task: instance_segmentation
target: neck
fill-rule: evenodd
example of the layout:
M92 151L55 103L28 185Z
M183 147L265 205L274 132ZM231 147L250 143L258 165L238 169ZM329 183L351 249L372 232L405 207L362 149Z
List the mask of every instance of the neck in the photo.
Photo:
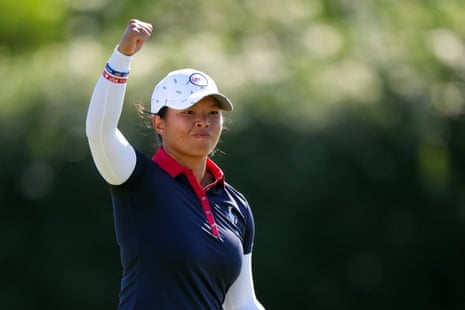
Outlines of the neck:
M204 180L207 179L206 164L206 157L201 160L201 161L189 164L186 164L182 163L185 167L191 169L193 172L196 178L201 185L206 185Z
M180 156L171 152L165 148L165 152L166 152L173 158L182 165L187 168L192 170L194 175L198 181L202 186L207 185L211 181L210 177L206 171L206 166L207 156L200 157L196 157Z

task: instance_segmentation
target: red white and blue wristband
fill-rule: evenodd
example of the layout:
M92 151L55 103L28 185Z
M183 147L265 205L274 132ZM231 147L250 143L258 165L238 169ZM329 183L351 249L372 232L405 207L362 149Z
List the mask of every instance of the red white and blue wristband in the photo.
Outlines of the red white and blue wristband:
M102 74L104 78L108 80L113 83L122 84L127 83L129 72L124 72L118 71L114 69L107 63L104 70Z

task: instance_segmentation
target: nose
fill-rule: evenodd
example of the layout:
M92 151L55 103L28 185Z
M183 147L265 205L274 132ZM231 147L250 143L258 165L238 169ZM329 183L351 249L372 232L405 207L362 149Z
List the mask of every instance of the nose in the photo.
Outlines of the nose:
M196 127L203 128L207 128L211 126L210 121L208 115L199 115L197 119L196 120Z

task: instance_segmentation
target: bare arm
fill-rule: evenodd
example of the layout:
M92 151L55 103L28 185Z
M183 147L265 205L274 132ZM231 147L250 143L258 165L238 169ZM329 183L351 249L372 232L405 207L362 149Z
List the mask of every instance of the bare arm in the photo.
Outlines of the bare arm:
M263 310L265 309L256 298L254 290L252 274L251 254L247 254L243 256L242 268L239 276L227 292L225 300L223 306L225 310Z
M130 20L117 48L109 60L107 65L111 68L105 71L106 77L101 76L96 85L92 95L86 120L86 133L93 158L99 172L108 183L115 185L121 184L128 179L135 167L136 161L136 156L133 148L122 134L117 127L123 105L126 87L125 78L121 78L121 73L129 72L130 63L134 54L139 51L145 41L149 38L152 31L152 25L136 20Z

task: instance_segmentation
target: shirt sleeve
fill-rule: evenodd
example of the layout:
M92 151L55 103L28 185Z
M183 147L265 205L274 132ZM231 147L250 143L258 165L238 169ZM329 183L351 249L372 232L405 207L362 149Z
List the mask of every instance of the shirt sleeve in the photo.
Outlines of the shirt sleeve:
M115 83L103 77L103 74L99 79L95 87L91 98L86 121L86 133L94 162L99 172L106 181L113 185L121 184L129 178L135 168L136 160L136 156L135 151L117 127L122 110L126 87L126 83ZM116 48L108 61L108 65L115 70L122 72L128 72L132 58L131 56L124 56Z
M240 208L240 211L244 220L244 227L242 231L242 239L243 253L244 255L252 253L255 234L255 224L254 220L253 213L249 204L249 203L243 194L229 184L226 184L227 190L232 191L233 195L237 201Z
M247 202L247 207L245 211L246 212L245 216L246 220L246 227L243 244L243 248L244 254L249 254L252 252L253 248L254 239L255 233L255 225L253 216L252 211L250 207Z

